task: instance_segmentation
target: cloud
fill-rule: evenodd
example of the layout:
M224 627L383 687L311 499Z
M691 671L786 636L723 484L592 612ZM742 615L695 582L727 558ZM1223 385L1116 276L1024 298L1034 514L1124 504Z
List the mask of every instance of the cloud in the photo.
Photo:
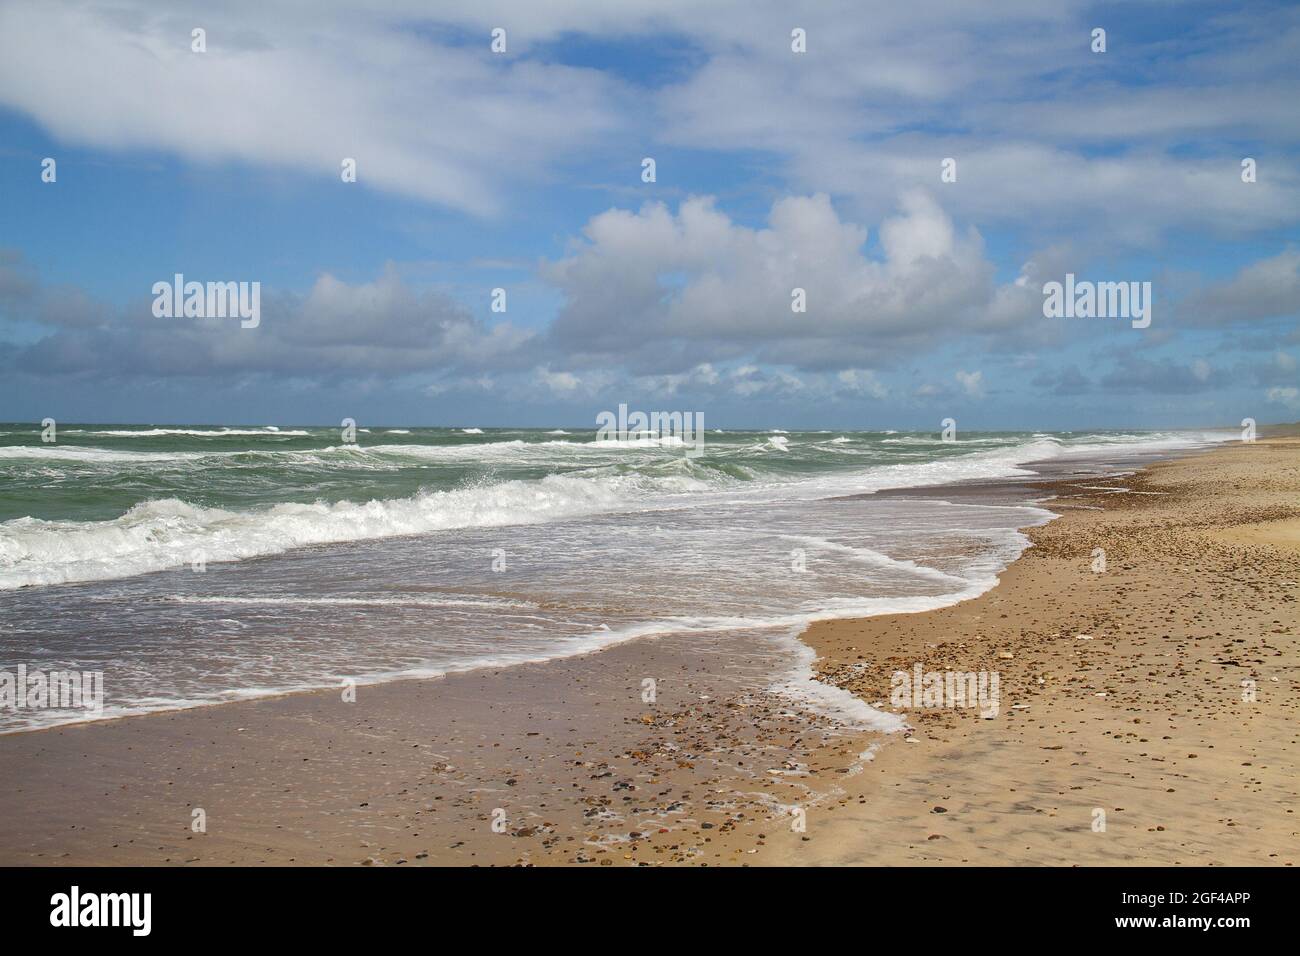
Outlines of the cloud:
M879 380L873 371L860 369L844 369L837 374L838 381L850 391L869 395L878 399L885 399L889 393L887 386Z
M356 159L359 184L481 214L498 211L505 182L543 182L550 164L587 146L618 124L613 103L618 85L595 71L492 55L485 32L480 43L456 46L443 31L416 32L398 18L359 15L324 4L291 12L263 4L227 8L126 3L100 6L63 2L18 2L0 5L0 103L31 115L62 141L114 150L161 149L197 163L240 162L263 168L286 168L338 182L343 158ZM207 53L191 52L191 30L200 23L207 32Z
M1206 11L1213 42L1196 42L1174 13L1145 8L1157 23L1141 35L1112 26L1112 51L1099 57L1089 51L1087 40L1093 17L1079 4L1002 5L963 10L944 4L874 10L868 18L830 4L799 12L809 37L809 53L795 56L779 41L781 17L764 4L733 30L699 70L662 94L659 116L668 141L692 148L757 151L775 158L790 189L827 192L848 199L855 214L874 218L889 209L899 188L938 185L941 159L957 159L958 181L943 185L945 208L985 227L1006 223L1052 236L1068 227L1086 246L1151 245L1177 228L1196 228L1234 237L1290 224L1300 203L1300 175L1285 158L1300 137L1300 119L1292 106L1300 94L1293 53L1300 34L1300 12L1279 4L1254 13ZM1252 184L1241 183L1240 159L1252 154L1268 172Z
M668 397L684 390L698 391L716 388L722 377L711 363L703 363L683 373L645 376L641 376L635 379L635 385L637 389L654 395Z
M1300 388L1292 387L1278 387L1270 388L1266 394L1266 400L1272 404L1280 404L1291 409L1300 409Z
M343 156L358 159L360 184L476 213L498 212L514 185L545 186L559 167L622 133L642 143L764 157L764 166L791 191L832 194L871 221L891 210L899 189L936 186L941 158L958 159L959 181L945 185L945 208L967 220L1080 234L1082 245L1148 244L1172 229L1197 227L1233 236L1288 225L1300 200L1300 174L1283 159L1300 138L1300 79L1293 67L1300 13L1282 3L1249 12L1207 11L1203 26L1214 42L1190 36L1178 13L1148 9L1154 28L1136 32L1112 27L1113 51L1099 57L1088 50L1089 7L1078 3L1009 2L976 7L954 0L862 10L848 0L791 7L776 0L723 0L703 6L683 0L560 0L542 5L522 0L393 0L380 16L360 14L344 0L320 0L307 10L271 4L127 1L95 6L66 0L12 0L0 9L0 101L33 117L64 142L118 149L159 149L198 163L237 162L335 179ZM604 43L638 43L681 60L680 77L656 86L637 65L597 69L583 65L583 51ZM1258 183L1243 185L1238 164L1247 149L1261 163ZM795 19L808 32L808 53L792 54L788 35ZM190 53L190 30L198 23L208 29L208 53ZM508 55L489 53L488 31L507 27Z
M1229 280L1210 285L1192 294L1179 307L1180 321L1190 325L1217 325L1273 319L1300 315L1300 249L1287 249L1279 254L1247 265Z
M48 376L93 374L104 377L217 377L235 373L341 379L423 373L449 374L484 369L521 369L533 364L528 348L537 334L505 322L489 325L440 292L413 289L390 267L372 282L349 285L328 274L320 275L305 295L264 290L260 327L244 330L237 319L154 318L147 298L119 310L93 305L78 289L47 289L33 279L8 306L9 317L37 321L47 333L26 344L13 347L3 361L13 370Z
M1054 395L1063 396L1072 396L1086 394L1092 391L1092 383L1075 365L1071 364L1057 370L1045 370L1037 375L1031 382L1033 386Z
M983 371L967 372L958 370L954 376L967 396L975 398L983 398Z
M0 249L0 308L25 308L32 298L37 286L37 279L34 271L18 250Z
M582 384L580 379L572 373L563 371L553 372L548 368L543 367L536 371L537 378L540 383L552 392L558 394L566 394L574 392Z
M1147 359L1128 353L1120 356L1115 367L1099 380L1104 390L1125 393L1141 392L1175 394L1194 394L1207 392L1215 386L1234 384L1231 376L1214 370L1205 360L1186 361L1172 358Z
M778 395L792 397L808 391L808 385L803 379L787 371L776 369L769 369L751 365L745 365L730 371L725 380L730 391L736 395L747 398L761 396Z
M13 321L76 328L93 328L101 322L101 316L110 311L108 306L95 300L82 289L72 286L42 284L34 266L17 249L0 249L0 314Z
M870 368L897 354L966 332L991 330L1007 317L999 312L1001 293L1019 301L1019 317L1032 317L1041 299L1036 291L1024 288L997 289L977 231L959 232L931 195L917 190L901 197L901 213L880 225L880 259L866 256L867 229L840 219L827 196L789 197L773 203L765 229L742 226L717 209L713 197L691 197L674 212L662 203L648 203L637 213L614 208L591 219L564 259L544 264L541 275L561 290L565 302L550 331L551 344L583 364L622 361L648 372L674 372L700 364L751 356L760 362L806 369ZM802 293L807 311L793 307Z

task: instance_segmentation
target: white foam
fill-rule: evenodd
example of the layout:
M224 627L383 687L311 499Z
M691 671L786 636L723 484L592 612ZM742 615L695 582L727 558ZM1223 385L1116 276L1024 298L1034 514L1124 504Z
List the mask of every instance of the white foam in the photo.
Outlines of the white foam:
M851 560L873 566L906 572L912 575L947 584L966 585L966 579L957 577L912 561L896 559L872 549L845 545L819 537L802 535L781 535L786 539L799 542L813 549L833 552L847 557Z
M764 481L745 481L705 469L683 458L672 475L618 474L595 471L429 492L401 499L278 504L264 509L238 511L201 507L176 499L147 500L112 520L85 522L17 518L0 524L0 589L122 577L184 566L200 554L212 563L280 553L300 547L460 529L546 522L618 510L709 505L714 491L730 500L779 497L794 500L939 484L968 479L1031 476L1022 463L1061 456L1114 449L1116 442L1105 441L1067 446L1052 437L1015 445L916 463L901 463L804 479L771 476ZM554 462L556 453L585 456L606 448L659 447L682 441L670 436L594 443L508 441L462 446L384 445L370 448L349 445L287 455L345 454L365 467L382 466L383 456L445 458L472 454L480 458L496 455L512 461L535 454ZM188 461L210 456L251 453L137 452L42 445L0 448L0 457L96 462ZM1171 448L1209 438L1173 436L1120 443L1139 448ZM788 452L787 438L772 436L768 446ZM922 575L942 574L916 565L909 570ZM858 560L879 560L858 552Z
M659 436L646 433L640 437L624 439L603 439L592 442L582 447L600 450L621 449L671 448L681 448L686 444L680 436L673 435Z
M212 437L252 436L308 436L310 432L303 430L293 430L283 431L274 425L256 429L223 428L211 429L159 428L146 429L106 430L70 429L63 432L65 434L84 434L107 437L152 437L175 436Z
M62 461L92 463L136 463L193 460L205 456L200 452L149 452L123 451L93 447L61 446L53 444L0 447L0 459Z
M198 506L174 499L151 500L137 505L118 518L97 522L52 521L26 517L0 523L0 590L28 586L116 578L189 565L198 554L211 563L281 553L297 547L460 529L536 523L626 508L655 494L675 494L704 486L689 477L649 478L641 475L585 477L554 475L533 481L515 481L419 494L409 498L355 502L284 503L260 510L240 512Z
M791 632L786 637L786 646L794 659L789 671L774 683L771 689L813 712L830 718L852 730L869 730L884 733L893 733L907 728L906 722L897 715L879 711L848 691L816 679L814 668L817 655L813 649L799 639L798 632Z
M463 607L537 609L536 602L508 599L479 598L331 597L268 596L264 597L167 595L164 599L175 603L205 605L262 606L377 606L416 607Z

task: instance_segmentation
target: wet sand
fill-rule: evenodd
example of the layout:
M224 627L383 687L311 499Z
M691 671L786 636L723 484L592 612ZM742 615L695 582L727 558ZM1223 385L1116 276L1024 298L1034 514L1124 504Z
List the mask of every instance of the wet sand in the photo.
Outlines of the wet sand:
M1225 447L1116 479L1056 478L1037 487L1064 517L1028 532L1035 545L982 597L939 611L817 624L806 633L822 678L888 710L890 674L921 662L927 670L998 671L1002 705L993 720L966 709L907 710L909 733L847 734L764 688L789 659L778 634L663 637L626 644L583 658L360 688L353 704L335 692L310 693L10 735L0 738L0 864L656 865L974 863L1290 864L1295 858L1297 651L1300 586L1300 441L1280 440ZM1024 490L986 487L915 491L914 495L1023 495ZM1094 548L1106 549L1106 571L1092 571ZM655 680L655 700L645 701L646 678Z
M355 704L336 692L313 692L0 736L0 864L229 864L463 865L733 862L744 857L782 804L819 805L825 798L806 787L800 767L834 726L763 690L790 662L777 634L709 635L706 647L689 635L640 640L580 658L357 688ZM722 849L716 837L740 827L752 833L747 845ZM646 701L646 679L654 680L654 701ZM194 831L198 808L206 830Z

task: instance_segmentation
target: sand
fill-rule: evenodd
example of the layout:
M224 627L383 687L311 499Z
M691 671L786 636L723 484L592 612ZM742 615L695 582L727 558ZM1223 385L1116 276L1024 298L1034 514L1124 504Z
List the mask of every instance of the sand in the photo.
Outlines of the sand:
M1114 479L1060 481L1043 486L1062 518L1029 532L1033 545L983 597L938 611L816 624L802 638L817 650L819 676L888 710L891 674L913 668L999 673L999 715L983 720L973 708L903 710L913 729L902 734L845 734L759 689L785 657L776 635L638 641L583 658L359 689L356 704L324 691L0 737L0 864L664 865L897 864L1291 864L1296 856L1297 637L1300 633L1300 441L1270 440L1221 448ZM657 680L656 701L641 699L646 676ZM1095 548L1106 549L1106 571L1093 571Z
M1285 440L1232 446L1190 459L1154 465L1139 476L1097 481L1054 487L1063 518L1029 533L1034 546L1004 573L997 588L978 599L929 613L817 624L803 637L819 651L822 676L871 700L888 699L888 674L922 661L927 670L999 671L1003 706L997 719L981 719L973 709L912 711L913 731L901 745L890 743L849 787L836 810L809 827L813 841L781 841L764 863L1291 865L1297 857L1297 642L1300 637L1300 550L1295 534L1300 501L1300 442ZM1093 548L1106 550L1106 571L1093 572Z

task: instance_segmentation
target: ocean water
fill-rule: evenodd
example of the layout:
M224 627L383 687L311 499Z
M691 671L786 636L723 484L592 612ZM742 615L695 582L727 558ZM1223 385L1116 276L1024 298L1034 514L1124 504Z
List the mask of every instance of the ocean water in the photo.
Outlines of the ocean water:
M982 593L1026 544L1018 529L1050 519L1040 507L872 496L878 490L1030 476L1026 462L1189 448L1228 437L1209 433L962 433L956 443L919 433L710 431L700 457L686 457L675 439L599 441L585 429L361 428L355 444L343 444L338 428L63 425L50 445L32 424L0 424L0 672L68 670L103 672L104 711L0 707L0 732L285 692L551 659L666 633L699 635L754 630L792 635L815 619L928 609ZM792 667L776 688L862 725L888 726L889 718L799 677L810 661L792 641Z

